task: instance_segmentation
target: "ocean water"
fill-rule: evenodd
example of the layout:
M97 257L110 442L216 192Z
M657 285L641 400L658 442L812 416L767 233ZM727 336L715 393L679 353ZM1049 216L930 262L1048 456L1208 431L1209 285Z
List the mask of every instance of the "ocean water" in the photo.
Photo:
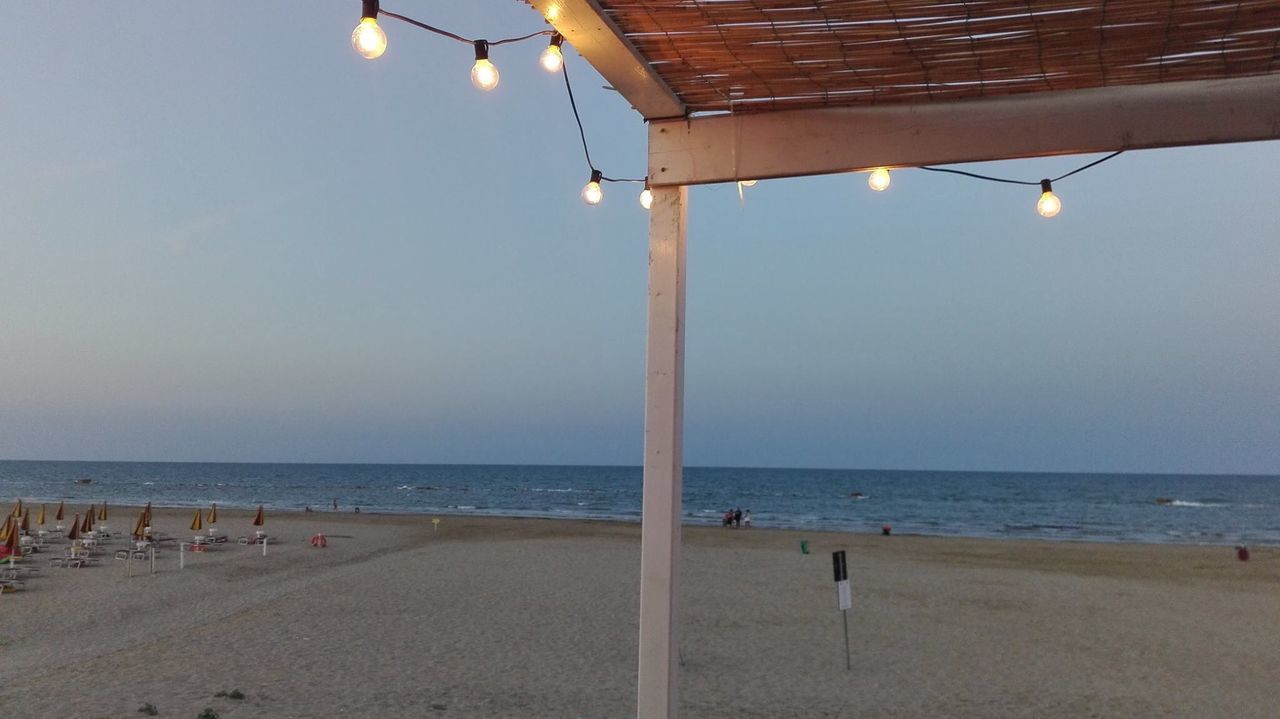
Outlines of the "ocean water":
M684 475L684 515L686 523L717 524L726 508L750 509L756 526L877 533L882 524L891 524L895 533L1072 540L1220 544L1280 544L1280 476L1076 474L689 467ZM431 465L350 465L0 461L0 502L19 497L29 501L66 501L73 506L107 501L114 505L153 503L159 506L253 507L261 503L277 510L328 509L335 498L342 510L419 513L640 520L642 479L639 467ZM92 478L91 485L73 483L79 477Z

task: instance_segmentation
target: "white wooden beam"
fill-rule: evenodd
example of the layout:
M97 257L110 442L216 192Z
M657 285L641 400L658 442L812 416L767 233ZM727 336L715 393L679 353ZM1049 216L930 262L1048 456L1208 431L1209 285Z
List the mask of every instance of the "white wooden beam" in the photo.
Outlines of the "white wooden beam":
M1221 81L1201 81L1040 93L1000 98L908 105L785 111L738 115L721 115L649 123L649 177L652 185L681 185L821 174L889 167L928 165L1175 146L1280 139L1280 74Z
M684 379L686 234L687 220L687 188L683 187L654 188L650 216L649 282L642 536L641 549L639 665L637 719L675 719L677 710L679 565L681 548L683 387Z
M595 0L528 0L559 33L646 119L672 118L685 116L685 106L603 11Z

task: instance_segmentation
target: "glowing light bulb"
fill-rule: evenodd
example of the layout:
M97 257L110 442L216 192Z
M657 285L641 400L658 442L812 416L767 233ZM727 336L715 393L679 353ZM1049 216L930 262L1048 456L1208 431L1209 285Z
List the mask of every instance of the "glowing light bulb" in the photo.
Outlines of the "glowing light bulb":
M490 91L497 87L500 78L498 69L488 58L488 44L486 40L478 40L474 42L475 50L475 62L471 71L471 81L476 88L486 91Z
M1041 181L1042 193L1036 205L1037 212L1042 216L1048 218L1052 218L1060 213L1062 205L1061 200L1053 193L1050 180L1046 179Z
M602 177L602 173L597 170L592 170L591 179L584 187L581 194L583 201L590 205L597 205L603 200L603 191L600 184Z
M553 73L559 72L563 65L563 54L562 50L563 36L558 33L554 33L551 38L550 43L546 49L541 53L539 61L542 67L547 71Z
M363 17L352 33L351 40L353 47L358 54L369 60L377 59L385 52L387 44L386 36L374 17Z
M652 192L647 183L639 196L639 202L642 207L647 210L651 208L653 197Z
M874 191L880 192L885 190L891 185L891 177L888 168L878 168L871 172L868 178L868 186Z

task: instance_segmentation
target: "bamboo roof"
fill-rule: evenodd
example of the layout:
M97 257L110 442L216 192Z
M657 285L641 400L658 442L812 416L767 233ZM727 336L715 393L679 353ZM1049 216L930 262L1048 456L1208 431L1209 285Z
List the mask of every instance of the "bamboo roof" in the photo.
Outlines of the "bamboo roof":
M690 112L753 112L803 108L945 101L1039 92L1196 80L1226 79L1280 72L1280 2L1273 0L848 0L594 0L600 11Z

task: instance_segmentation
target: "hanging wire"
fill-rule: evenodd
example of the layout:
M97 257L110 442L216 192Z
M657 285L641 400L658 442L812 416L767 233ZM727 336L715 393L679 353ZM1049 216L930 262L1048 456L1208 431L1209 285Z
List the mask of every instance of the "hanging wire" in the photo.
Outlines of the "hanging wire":
M502 39L488 42L490 46L494 46L519 42L542 36L549 36L556 33L552 30L543 30L522 36Z
M576 104L572 88L567 71L567 66L563 63L560 70L563 76L567 93L573 114L579 130L582 146L588 167L593 172L597 170L591 159L583 125Z
M561 70L571 107L580 135L584 155L589 168L594 173L597 169L591 159L583 125L574 96L566 65L562 63ZM644 183L646 179L620 178L615 178L602 175L600 179L607 182L618 183Z
M1087 164L1058 177L1051 179L1051 182L1056 182L1070 176L1095 166L1113 158L1125 152L1121 150L1112 153L1097 160Z
M393 18L447 38L470 45L474 45L475 41L448 31L390 11L379 9L379 14ZM517 37L507 38L487 42L489 46L494 46L524 41L537 37L550 35L555 32L551 30L544 30Z
M1040 181L1026 181L995 177L949 168L926 166L919 166L918 169L943 173L954 174L987 181L1010 184L1030 186L1040 186ZM1050 180L1054 183L1102 163L1125 152L1121 150L1112 153Z
M585 159L589 169L594 173L597 169L591 158L585 132L566 67L562 63L561 70L570 104L578 128ZM473 45L476 41L397 13L379 9L379 13L458 42ZM486 42L490 47L524 41L538 37L554 35L554 30L542 30L521 36L501 39ZM647 179L621 178L602 176L600 180L615 183L644 183Z

